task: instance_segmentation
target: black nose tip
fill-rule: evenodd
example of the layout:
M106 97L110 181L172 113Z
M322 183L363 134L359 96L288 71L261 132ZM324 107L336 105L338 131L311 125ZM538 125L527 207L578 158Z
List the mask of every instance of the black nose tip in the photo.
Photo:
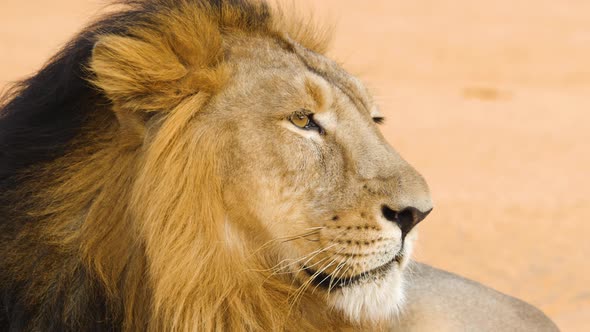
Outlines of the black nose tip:
M413 207L409 207L405 208L400 211L393 210L384 204L381 209L384 218L397 224L400 228L402 232L402 238L404 238L412 229L415 226L427 216L432 210L432 209L425 212L421 212L421 211Z

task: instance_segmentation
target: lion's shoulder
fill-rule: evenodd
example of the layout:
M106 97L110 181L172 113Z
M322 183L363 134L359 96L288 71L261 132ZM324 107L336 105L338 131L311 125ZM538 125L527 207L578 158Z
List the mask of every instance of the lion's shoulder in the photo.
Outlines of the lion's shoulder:
M406 291L406 306L401 318L404 330L409 331L423 331L429 329L441 331L472 330L483 331L559 331L553 322L540 310L525 302L492 289L474 281L462 277L424 264L414 262L411 266L411 272L408 276Z

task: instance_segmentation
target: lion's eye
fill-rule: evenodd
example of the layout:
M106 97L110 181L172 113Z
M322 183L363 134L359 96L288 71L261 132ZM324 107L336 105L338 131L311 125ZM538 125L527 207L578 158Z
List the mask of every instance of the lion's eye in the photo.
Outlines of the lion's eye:
M296 126L302 129L304 129L308 126L311 121L310 117L308 115L299 112L292 114L290 117L290 121Z
M294 124L298 128L306 130L317 130L319 134L324 134L324 130L315 122L313 118L313 114L306 110L301 110L292 114L289 118L290 122Z

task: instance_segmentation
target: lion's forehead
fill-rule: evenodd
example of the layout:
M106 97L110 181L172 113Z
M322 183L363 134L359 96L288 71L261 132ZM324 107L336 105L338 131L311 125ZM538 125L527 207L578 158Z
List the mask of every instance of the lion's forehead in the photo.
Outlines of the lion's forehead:
M334 61L320 54L310 51L291 41L292 45L285 46L286 41L281 42L267 37L253 37L247 36L248 42L233 42L228 45L229 60L233 65L236 72L234 84L239 84L243 87L258 88L262 86L264 92L270 93L270 97L274 94L280 97L290 94L294 97L311 97L318 106L313 112L329 110L336 98L345 99L351 102L354 109L372 116L380 116L378 109L370 93L363 83L356 77L348 73Z

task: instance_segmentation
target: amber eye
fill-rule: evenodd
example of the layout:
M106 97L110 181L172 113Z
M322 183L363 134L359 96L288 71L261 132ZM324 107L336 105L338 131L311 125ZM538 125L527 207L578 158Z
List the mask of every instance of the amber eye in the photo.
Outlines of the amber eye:
M302 129L307 129L311 121L310 117L309 115L304 113L304 112L299 111L292 114L289 119L294 125Z
M316 130L320 135L324 135L325 133L324 129L321 127L314 121L313 116L314 114L308 110L302 109L290 115L289 118L290 122L300 129L309 130Z

